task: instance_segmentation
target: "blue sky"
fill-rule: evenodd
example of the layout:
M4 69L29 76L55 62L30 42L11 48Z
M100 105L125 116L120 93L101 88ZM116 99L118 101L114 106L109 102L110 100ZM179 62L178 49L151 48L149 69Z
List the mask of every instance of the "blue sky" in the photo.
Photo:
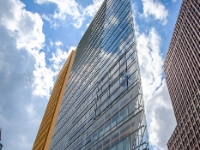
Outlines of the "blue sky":
M1 0L0 3L0 94L0 127L2 127L2 142L4 146L3 150L9 150L13 149L26 150L31 149L39 127L52 88L57 75L62 65L67 58L70 51L76 47L81 38L98 9L102 3L102 0ZM176 123L165 81L165 77L163 71L163 63L168 47L182 0L131 0L134 20L138 54L141 72L145 106L149 133L149 140L154 150L160 149L162 150L166 149L166 143L174 129Z

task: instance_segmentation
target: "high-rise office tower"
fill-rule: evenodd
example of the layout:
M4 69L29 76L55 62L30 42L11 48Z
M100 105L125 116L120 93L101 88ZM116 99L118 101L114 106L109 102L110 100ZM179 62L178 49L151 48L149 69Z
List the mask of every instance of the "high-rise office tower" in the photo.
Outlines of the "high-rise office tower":
M146 125L144 107L142 96L141 82L134 33L133 21L130 0L105 0L88 28L77 47L74 59L68 62L73 62L72 67L68 69L69 73L68 83L63 77L62 80L67 82L66 86L61 84L53 89L53 93L58 97L62 97L62 103L59 109L59 113L51 116L55 116L48 125L53 127L46 130L52 133L44 136L45 133L41 130L45 128L45 121L43 120L39 131L40 135L37 136L36 140L40 146L47 145L46 147L51 150L124 150L148 150L148 144L147 127ZM39 139L43 139L42 135L47 139L51 139L42 144ZM51 114L51 111L46 111L45 115ZM57 108L57 105L50 106ZM50 105L48 103L47 110ZM60 92L63 95L59 96ZM56 83L59 79L59 76Z
M177 125L171 137L168 142L168 146L169 150L200 150L200 21L200 0L183 0L182 4L176 24L164 65L165 69L166 80L174 111L177 122Z

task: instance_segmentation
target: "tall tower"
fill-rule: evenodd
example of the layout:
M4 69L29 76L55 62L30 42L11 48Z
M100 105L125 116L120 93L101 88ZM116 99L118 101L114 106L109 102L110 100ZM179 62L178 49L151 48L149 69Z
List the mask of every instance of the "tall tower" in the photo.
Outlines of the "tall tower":
M168 142L168 146L169 150L200 150L200 33L200 0L183 0L182 4L176 24L164 65L167 84L177 122L177 125L171 137Z
M130 0L105 0L79 43L76 50L76 53L70 73L68 81L63 94L62 101L50 145L50 150L121 150L148 150L148 141L147 130L142 93L140 72L138 62L135 39L131 6Z

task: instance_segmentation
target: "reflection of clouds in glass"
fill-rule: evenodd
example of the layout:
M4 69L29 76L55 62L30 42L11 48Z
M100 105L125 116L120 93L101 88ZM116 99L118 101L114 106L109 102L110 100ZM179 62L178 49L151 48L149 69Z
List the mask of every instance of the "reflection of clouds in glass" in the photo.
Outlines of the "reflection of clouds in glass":
M101 61L99 65L103 67L101 68L100 69L100 73L98 74L100 78L104 76L103 75L107 72L109 71L109 70L114 64L115 63L117 62L118 58L117 56L119 56L115 53L108 53L104 51L102 51L101 54L102 56ZM106 72L105 71L106 69Z
M123 52L125 52L130 46L132 44L135 42L134 35L134 34L132 31L129 36L127 38L123 39L121 43L120 42L119 50Z
M65 118L66 122L59 121L58 126L62 135L65 130L68 134L64 134L62 139L66 139L65 141L61 141L61 144L68 140L68 143L72 142L72 138L77 132L81 133L84 126L84 122L88 122L90 118L88 117L92 114L91 119L96 120L91 127L94 132L89 138L94 142L98 137L98 132L94 130L97 129L99 117L108 119L111 114L112 109L120 110L119 117L122 121L129 112L129 106L134 109L136 106L131 107L129 104L134 98L141 94L139 77L138 64L135 50L133 26L129 9L128 4L129 1L113 1L113 9L108 12L104 12L107 5L103 5L102 12L97 16L89 27L78 46L75 60L73 66L73 72L70 77L69 83L67 88L69 88L65 95L64 103L70 103L62 108L59 118ZM143 114L139 118L131 116L135 123L135 126L141 125ZM105 132L110 130L110 121L104 122L103 127ZM128 128L133 124L130 122L123 124L122 131L129 131ZM121 98L130 92L132 97L126 97L126 100ZM138 108L134 113L142 109L138 103ZM59 144L58 138L58 134L54 140ZM78 139L73 139L73 143L78 143ZM81 138L86 135L83 135L78 136ZM138 141L142 138L137 137ZM58 129L55 133L57 134ZM87 108L89 104L89 108ZM105 113L105 115L101 114Z
M116 25L119 23L118 18L114 15L112 14L108 19L105 24L104 27L105 28L112 28L110 27L114 28L112 27Z
M127 66L129 66L129 70L120 77L123 78L123 83L118 84L120 81L112 85L113 93L120 85L123 86L127 86L127 83L124 82L129 79L129 84L134 83L136 80L135 75L137 74L132 75L135 70L134 65L131 66L130 64L135 60L136 56L134 52L135 50L135 46L131 46L129 45L133 44L134 39L134 35L130 33L127 37L125 33L124 43L126 43L121 49L122 53L118 51L120 50L115 50L119 52L117 53L106 52L102 47L101 51L91 58L93 60L84 62L83 66L82 71L77 74L83 74L81 81L79 76L79 78L74 78L73 82L77 82L76 90L81 87L83 87L89 82L91 83L85 87L85 91L82 93L82 97L91 90L92 86L94 89L95 83L96 85L98 80L99 87L103 85L107 82L111 82L117 78L119 77L119 73L124 71L126 69L126 65L121 65L127 63ZM77 98L75 92L70 94L75 96L73 98L76 102ZM108 80L103 82L103 80L104 76L109 77L105 80ZM102 86L102 91L106 89L108 87L104 86ZM87 74L87 77L84 77L84 74ZM121 56L124 55L124 57ZM127 49L130 48L129 50Z

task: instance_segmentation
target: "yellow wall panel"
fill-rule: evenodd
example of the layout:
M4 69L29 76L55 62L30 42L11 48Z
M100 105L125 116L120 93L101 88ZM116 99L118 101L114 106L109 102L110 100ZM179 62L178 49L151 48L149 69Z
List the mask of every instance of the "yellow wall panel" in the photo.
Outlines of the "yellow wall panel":
M71 70L72 65L74 60L75 55L75 51L72 51L70 55L59 73L51 95L44 114L41 124L32 149L35 150L48 150L50 145L53 133L58 115L62 101L66 85L67 85L68 80Z

